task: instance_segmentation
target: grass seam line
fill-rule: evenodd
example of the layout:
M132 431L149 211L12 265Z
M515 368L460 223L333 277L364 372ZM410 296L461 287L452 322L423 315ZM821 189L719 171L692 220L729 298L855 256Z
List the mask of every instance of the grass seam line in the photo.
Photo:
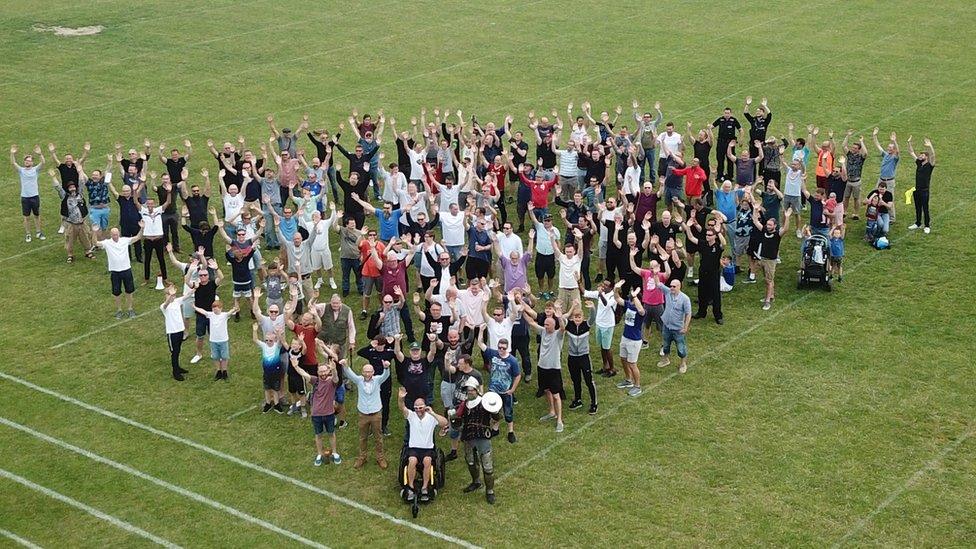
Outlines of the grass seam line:
M29 549L42 549L40 546L27 539L20 536L6 529L0 528L0 535L1 535Z
M128 323L143 317L151 313L159 311L156 309L151 309L140 313L133 318L126 318L112 323L101 328L96 329L63 342L51 346L49 349L54 350L77 342L92 335L105 331L120 325Z
M44 486L40 485L0 467L0 476L56 500L83 511L128 532L132 533L169 549L180 549L180 546L140 528L132 524Z
M5 417L0 416L0 424L19 431L51 444L78 454L91 460L111 467L156 485L187 498L221 511L248 522L308 546L320 549L329 549L325 545L308 539L296 533L209 498L198 493L176 485L124 464L105 457L52 436L35 430L30 427L13 421Z
M0 377L7 380L82 408L161 437L184 445L224 460L317 494L325 496L334 501L397 525L405 527L438 539L471 549L476 549L478 546L459 538L404 520L351 499L259 465L202 444L156 428L44 387L4 372L0 371Z

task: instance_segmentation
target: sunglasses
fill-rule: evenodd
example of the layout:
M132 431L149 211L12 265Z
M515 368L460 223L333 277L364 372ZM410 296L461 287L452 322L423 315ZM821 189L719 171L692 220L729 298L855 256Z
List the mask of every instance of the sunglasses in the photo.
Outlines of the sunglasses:
M394 302L391 300L384 300L383 303L386 304L391 304Z

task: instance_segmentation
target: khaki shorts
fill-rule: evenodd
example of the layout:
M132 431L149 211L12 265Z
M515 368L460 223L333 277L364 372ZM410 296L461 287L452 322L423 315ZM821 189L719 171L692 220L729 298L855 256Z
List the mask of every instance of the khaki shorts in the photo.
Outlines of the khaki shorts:
M760 262L763 270L764 278L768 281L773 281L774 279L776 267L777 264L775 259L761 259Z
M846 202L848 199L853 198L855 204L859 204L861 195L860 190L861 181L859 180L854 181L850 180L847 183L842 200Z
M561 304L562 311L568 312L574 303L580 302L580 293L578 288L567 289L565 288L559 288L557 296L557 303Z

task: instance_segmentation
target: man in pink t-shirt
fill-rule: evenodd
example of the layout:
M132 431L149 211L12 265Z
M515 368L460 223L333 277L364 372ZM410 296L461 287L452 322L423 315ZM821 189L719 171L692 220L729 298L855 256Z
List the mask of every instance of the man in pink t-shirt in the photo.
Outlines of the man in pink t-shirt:
M636 265L633 254L630 258L632 270L642 278L642 303L645 309L643 332L643 348L649 347L650 329L652 323L658 327L660 333L662 329L662 317L665 306L665 296L658 286L659 282L664 284L670 275L670 264L665 263L665 271L661 272L659 262L653 258L650 263L650 269L643 269Z

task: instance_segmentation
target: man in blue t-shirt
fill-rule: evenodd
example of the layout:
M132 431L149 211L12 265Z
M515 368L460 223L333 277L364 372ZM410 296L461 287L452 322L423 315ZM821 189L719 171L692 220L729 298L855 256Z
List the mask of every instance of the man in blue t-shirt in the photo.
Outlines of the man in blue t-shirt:
M497 350L489 349L483 339L479 338L478 343L486 360L490 375L488 386L488 390L495 392L501 396L503 405L503 415L508 427L508 439L511 444L517 441L514 431L514 421L513 396L521 380L522 375L518 361L509 353L510 343L506 338L498 339ZM497 425L493 427L493 431L497 432Z
M642 328L646 312L641 300L642 286L637 286L632 290L628 300L623 303L625 307L623 317L624 328L620 344L620 355L625 379L617 383L617 388L628 389L628 395L635 397L643 393L640 384L640 374L637 363L642 344Z
M365 213L374 215L377 219L379 227L378 233L380 240L387 244L394 238L399 238L400 234L400 222L403 211L399 207L388 201L384 203L382 208L376 208L370 203L362 199L354 192L352 198L362 205Z

